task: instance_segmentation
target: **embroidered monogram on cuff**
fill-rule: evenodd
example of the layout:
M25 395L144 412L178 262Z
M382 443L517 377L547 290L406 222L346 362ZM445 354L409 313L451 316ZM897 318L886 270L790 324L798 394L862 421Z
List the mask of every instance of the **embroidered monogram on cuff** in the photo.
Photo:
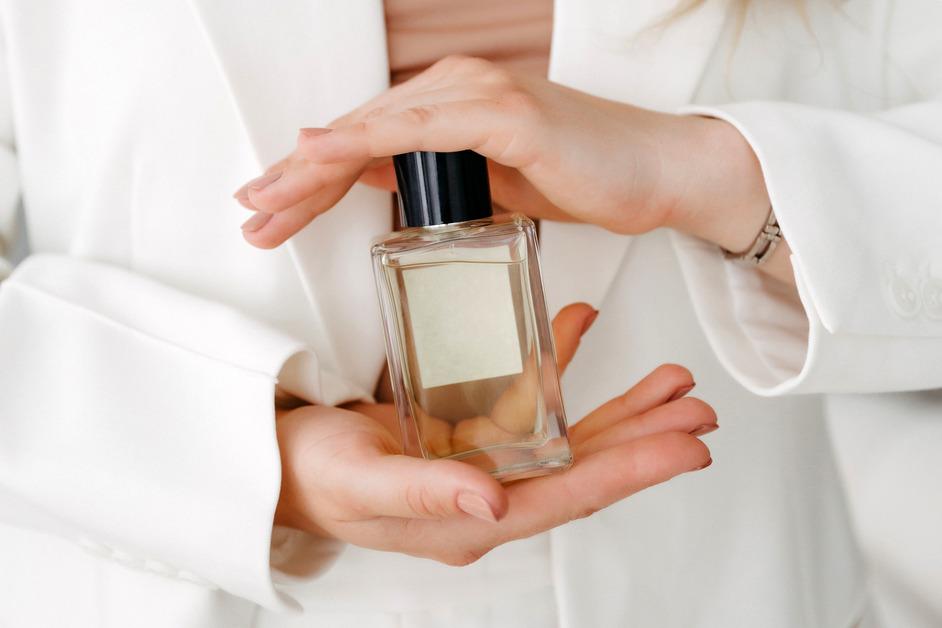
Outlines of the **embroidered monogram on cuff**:
M726 258L749 265L758 266L767 261L772 255L782 238L781 230L773 209L770 209L767 221L751 246L743 252L736 253L723 249Z

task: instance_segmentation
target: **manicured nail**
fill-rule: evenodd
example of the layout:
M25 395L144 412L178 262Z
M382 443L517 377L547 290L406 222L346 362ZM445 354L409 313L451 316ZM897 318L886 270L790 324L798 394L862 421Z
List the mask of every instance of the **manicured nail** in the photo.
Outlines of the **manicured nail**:
M477 494L469 492L461 492L457 498L457 504L458 508L467 514L484 521L495 523L498 521L497 517L490 505L483 497Z
M683 397L689 393L696 386L696 382L690 385L677 390L669 399L668 401L674 401L679 399Z
M585 319L581 333L583 335L591 328L597 318L599 314L599 310L593 310L592 314L591 314Z
M311 127L309 128L300 128L299 134L305 137L314 137L328 133L334 129L327 128Z
M718 429L718 424L705 424L696 428L688 433L691 435L697 437L710 433Z
M247 220L241 227L243 232L255 232L262 228L271 218L273 214L262 212L257 212Z
M249 190L258 191L277 180L282 176L282 172L266 174L251 180L239 188L232 196L243 206L254 211L259 211L251 202L248 197Z
M702 470L710 466L713 462L712 458L711 458L704 464L694 469L693 471L697 471Z
M259 191L281 178L283 172L272 172L274 173L269 173L256 178L248 182L245 186L246 190Z
M258 208L253 205L248 197L248 189L246 186L242 186L233 196L237 201L240 205L247 209L254 211L258 211Z

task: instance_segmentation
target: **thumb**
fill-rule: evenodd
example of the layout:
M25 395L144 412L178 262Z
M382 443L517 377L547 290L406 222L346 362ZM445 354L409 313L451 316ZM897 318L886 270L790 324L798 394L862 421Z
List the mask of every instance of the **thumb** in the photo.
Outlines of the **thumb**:
M487 521L496 522L506 514L508 506L507 497L503 487L484 470L455 460L428 460L402 455L385 455L361 467L352 486L360 503L368 504L371 513L380 516L428 519L440 519L460 515L469 515Z
M597 310L585 303L576 303L565 306L554 318L552 324L556 350L557 365L558 371L562 374L577 351L581 338L588 330L594 322L598 314Z

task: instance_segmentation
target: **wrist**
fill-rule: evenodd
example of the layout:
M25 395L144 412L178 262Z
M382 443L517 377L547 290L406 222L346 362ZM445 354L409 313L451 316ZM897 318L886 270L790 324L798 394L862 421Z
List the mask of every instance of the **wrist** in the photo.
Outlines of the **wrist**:
M316 524L305 507L312 496L306 494L301 476L305 473L304 466L301 462L307 449L298 445L299 435L303 429L304 423L296 410L278 410L275 426L281 464L281 483L273 520L274 525L297 529L312 535L327 538L332 538L322 527Z
M770 201L759 162L750 145L734 126L722 120L700 116L675 116L674 122L676 129L672 134L673 143L669 142L668 147L674 157L666 162L676 164L676 171L679 181L674 184L678 192L674 198L665 225L714 243L729 251L742 251L750 246L767 218L770 207Z

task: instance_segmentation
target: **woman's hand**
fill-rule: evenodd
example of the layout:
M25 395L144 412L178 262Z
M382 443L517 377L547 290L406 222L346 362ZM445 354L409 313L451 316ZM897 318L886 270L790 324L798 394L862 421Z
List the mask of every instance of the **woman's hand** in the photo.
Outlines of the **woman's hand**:
M527 537L592 513L638 491L682 473L704 468L711 462L708 448L696 437L716 428L716 417L709 405L683 396L694 386L690 375L682 366L661 366L623 395L602 405L569 430L575 463L564 472L503 486L482 470L454 460L426 460L399 455L395 409L390 405L357 404L349 409L309 406L284 413L276 422L283 466L282 493L275 522L365 547L431 558L452 565L466 565L506 541ZM568 306L553 322L562 367L574 354L580 336L594 312L586 305Z
M688 231L735 251L748 246L766 219L769 203L762 175L752 149L731 125L715 119L665 114L591 96L536 77L516 75L480 58L449 57L407 82L389 90L323 129L302 129L294 153L235 194L242 204L259 212L244 226L246 240L260 247L274 247L336 203L357 180L391 189L396 187L389 156L410 151L452 151L471 149L489 158L494 198L499 205L534 217L589 222L620 233L641 233L664 225Z

